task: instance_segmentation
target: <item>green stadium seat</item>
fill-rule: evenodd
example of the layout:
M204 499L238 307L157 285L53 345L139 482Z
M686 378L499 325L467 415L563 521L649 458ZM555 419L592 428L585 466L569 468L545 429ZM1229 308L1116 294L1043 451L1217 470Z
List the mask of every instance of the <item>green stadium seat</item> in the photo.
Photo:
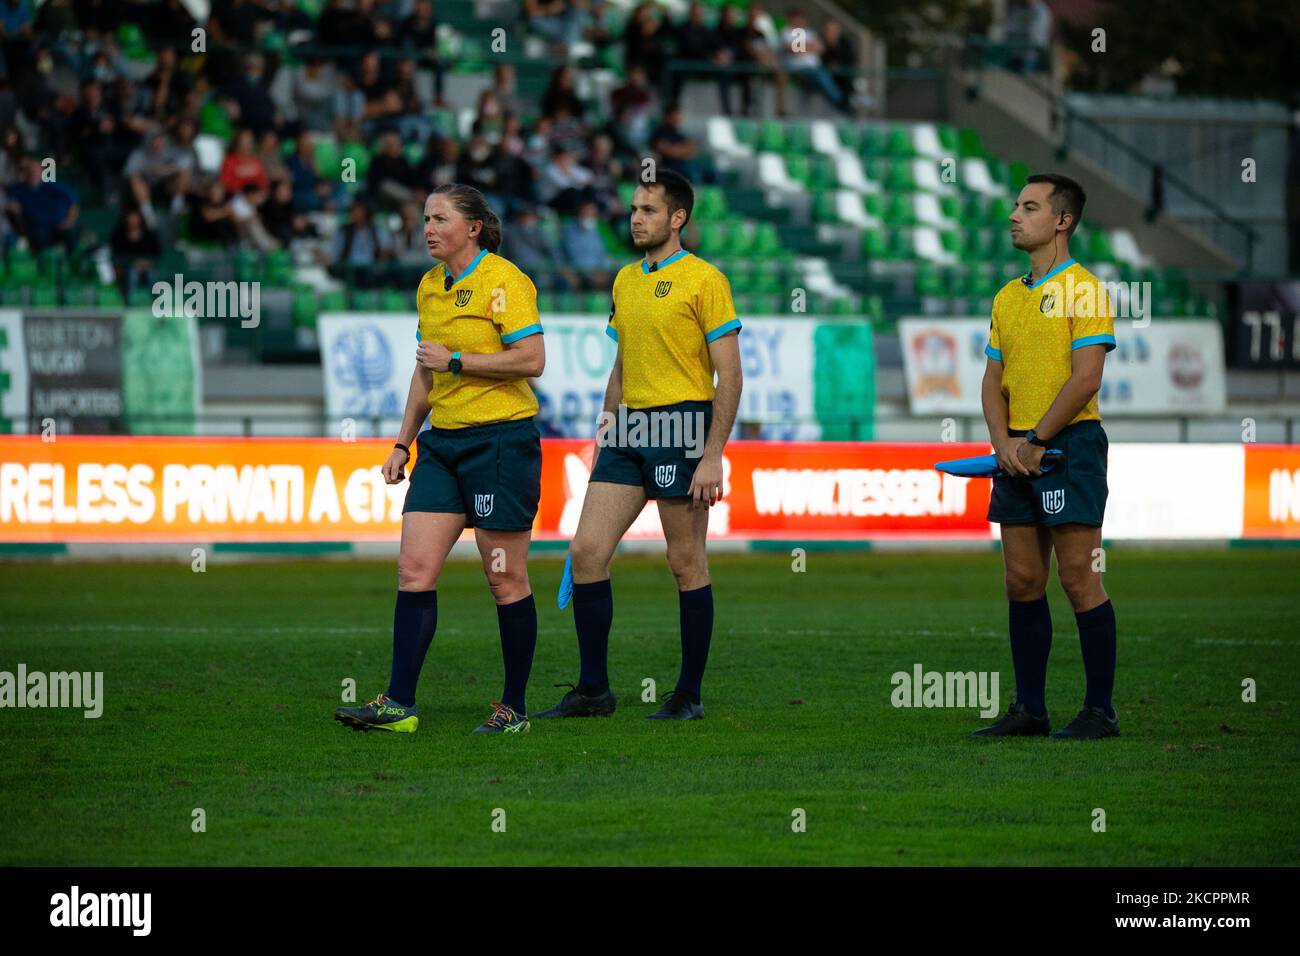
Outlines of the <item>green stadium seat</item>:
M558 311L556 298L554 294L550 292L538 292L538 312L544 316Z
M960 156L964 158L977 158L985 155L983 144L978 131L968 127L963 127L958 132L958 148Z
M99 307L118 308L125 308L125 303L119 290L116 286L101 286L97 289L96 299L96 303Z
M760 222L756 224L750 255L760 257L781 255L782 249L778 232L774 223L768 222Z
M947 297L947 286L937 268L928 263L920 263L917 268L914 280L914 285L916 294L923 297Z
M1007 184L1013 191L1018 192L1026 183L1029 173L1028 166L1022 162L1017 161L1011 163L1008 168L1008 179Z
M835 193L825 192L815 192L813 196L812 209L812 218L814 223L835 223L841 221L837 209L837 199Z
M771 120L764 120L760 124L755 145L755 149L759 151L766 151L783 152L787 151L785 125L779 121Z
M886 152L891 158L900 159L905 159L913 157L915 153L911 129L906 126L895 126L890 129L886 145Z
M381 307L384 312L391 312L398 313L415 311L415 306L412 297L407 293L392 289L387 289L382 292Z
M353 289L350 295L350 308L357 311L372 312L378 312L383 311L383 291L376 289Z
M37 281L39 274L38 263L29 251L14 248L10 253L7 266L7 281L11 283L33 284Z
M864 158L879 157L887 154L887 135L885 130L877 126L868 126L862 128L859 140L859 152Z
M961 156L961 148L960 137L957 130L953 127L948 125L938 125L937 132L941 144L948 155L953 156Z
M319 312L343 312L348 310L348 305L346 293L342 290L334 290L326 292L320 296L319 305L320 305Z
M129 308L137 309L150 308L153 303L154 297L149 289L141 288L137 287L130 290L127 297L127 304Z
M315 328L317 324L317 318L320 308L316 291L310 286L297 285L291 289L291 306L293 323L295 327L304 328Z
M1115 261L1115 256L1111 244L1109 236L1105 230L1098 229L1093 231L1086 245L1081 243L1086 250L1090 262L1098 263Z
M592 290L583 294L580 312L590 315L608 316L610 308L610 298L608 293L602 291Z
M337 175L341 169L340 161L341 155L338 145L331 137L317 137L314 146L315 159L318 172L324 178L332 178Z
M864 230L862 236L862 254L866 259L885 260L889 258L889 247L884 233L876 230Z

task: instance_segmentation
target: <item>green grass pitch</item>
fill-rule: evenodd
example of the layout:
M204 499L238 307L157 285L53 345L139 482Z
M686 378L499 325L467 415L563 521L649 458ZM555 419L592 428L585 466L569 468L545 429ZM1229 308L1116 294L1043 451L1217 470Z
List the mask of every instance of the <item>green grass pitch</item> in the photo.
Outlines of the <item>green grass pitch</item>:
M642 678L671 690L679 654L674 584L661 558L624 556L616 563L611 669L621 707L611 719L536 722L527 736L470 736L501 689L496 618L478 565L452 563L440 583L440 627L420 684L421 729L414 735L360 734L332 721L344 678L354 678L362 702L387 684L394 566L378 563L215 564L193 574L188 556L174 564L0 564L0 670L104 671L105 711L96 721L69 710L0 709L0 865L865 864L1208 865L1293 864L1300 856L1296 779L1300 651L1296 550L1148 551L1112 549L1107 580L1120 625L1117 704L1125 736L1095 745L1035 739L981 742L966 735L983 721L970 709L894 709L890 675L899 670L1000 671L1003 707L1013 688L997 554L809 553L805 573L793 573L788 554L717 556L712 561L718 616L705 690L706 720L684 724L646 723ZM551 705L577 670L571 613L554 608L560 562L540 559L532 567L542 626L528 702L534 711ZM1053 579L1054 642L1047 700L1058 726L1073 716L1082 698L1083 676L1073 616ZM1242 679L1257 681L1258 702L1242 702ZM206 812L206 833L191 832L193 809ZM791 829L796 807L806 812L806 833ZM1094 832L1094 808L1105 810L1105 832ZM505 833L492 830L497 808L505 810Z

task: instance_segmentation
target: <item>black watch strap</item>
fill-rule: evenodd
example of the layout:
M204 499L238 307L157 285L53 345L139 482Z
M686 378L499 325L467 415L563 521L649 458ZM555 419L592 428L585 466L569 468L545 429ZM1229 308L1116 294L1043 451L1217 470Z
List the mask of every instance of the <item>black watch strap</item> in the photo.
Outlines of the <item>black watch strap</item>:
M1037 435L1036 431L1032 429L1027 432L1026 437L1027 442L1039 447L1048 448L1048 442Z
M409 446L400 442L396 442L394 445L394 448L402 449L407 454L408 460L411 456L411 454Z

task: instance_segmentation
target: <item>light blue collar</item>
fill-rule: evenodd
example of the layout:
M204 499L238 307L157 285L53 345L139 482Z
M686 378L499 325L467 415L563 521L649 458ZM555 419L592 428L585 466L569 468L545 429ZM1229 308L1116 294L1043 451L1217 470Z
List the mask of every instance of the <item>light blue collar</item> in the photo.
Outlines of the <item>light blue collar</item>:
M1076 260L1072 258L1052 269L1038 280L1028 284L1028 289L1033 289L1039 286L1047 280L1053 277L1072 265L1076 264ZM1030 273L1027 273L1025 278L1029 278Z
M689 254L688 250L680 249L679 250L660 262L655 268L656 272L660 271L670 264ZM649 274L651 270L646 260L643 259L641 264L642 274Z
M471 274L480 262L488 253L488 249L482 249L469 264L460 276L456 276L452 273L449 265L445 263L447 275L451 277L454 284L462 280Z

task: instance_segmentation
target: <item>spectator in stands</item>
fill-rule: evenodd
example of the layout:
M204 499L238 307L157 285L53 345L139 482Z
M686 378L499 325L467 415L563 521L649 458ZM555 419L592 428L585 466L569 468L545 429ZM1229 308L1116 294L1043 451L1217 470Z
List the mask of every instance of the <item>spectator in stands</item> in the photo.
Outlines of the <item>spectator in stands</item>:
M26 154L22 133L15 124L5 128L0 145L0 190L6 186L19 181L23 170L23 161Z
M189 192L191 171L178 163L176 155L168 147L165 132L159 127L149 133L144 143L131 153L123 170L141 217L150 228L156 228L155 202L164 203L173 213L179 213L183 207L185 195Z
M488 141L480 126L476 122L469 139L460 155L456 175L456 182L473 186L487 195L490 204L494 207L499 206L499 197L495 196L497 171L496 158L492 144Z
M569 270L564 268L557 256L555 247L548 233L543 227L535 207L526 204L518 207L503 233L503 255L533 279L538 289L561 291L566 291L577 286L577 277Z
M339 83L334 102L334 120L336 137L341 142L359 142L362 138L362 123L366 109L365 95L358 89L356 81L350 74L345 73L339 76Z
M34 6L31 0L0 0L0 75L6 74L11 78L20 76L30 68L33 36Z
M333 272L338 278L363 287L373 287L381 281L383 268L392 256L392 241L384 227L374 221L368 204L361 198L352 204L348 224L335 235L332 248Z
M526 136L527 158L531 166L539 173L550 162L550 154L553 148L551 141L551 135L553 124L549 117L542 116L534 123L532 131Z
M566 223L563 229L561 241L561 250L564 262L578 273L586 289L608 289L612 262L600 237L598 225L598 210L595 202L584 202L579 206L577 217Z
M823 64L821 57L823 47L819 36L808 24L806 15L799 11L792 11L781 36L782 60L786 73L800 80L809 88L821 93L835 108L843 110L847 105L847 98Z
M219 177L229 196L233 198L244 194L246 187L254 188L248 200L258 206L264 200L269 189L269 180L261 159L254 149L254 140L252 131L246 128L237 133L232 147L223 160Z
M16 234L25 238L29 247L34 253L57 244L63 245L70 254L75 250L79 235L79 197L74 189L58 181L44 181L42 159L30 154L23 163L23 181L8 187L6 211Z
M407 266L420 266L423 272L429 265L429 249L424 235L423 210L421 201L404 204L399 212L399 226L393 237L393 254L398 263Z
M496 193L501 204L500 208L506 218L510 218L521 205L530 204L535 201L535 173L526 156L526 147L522 137L522 128L517 117L509 114L500 140L494 150Z
M542 170L538 184L538 193L540 200L562 214L572 213L584 203L594 199L591 189L592 172L578 163L575 154L567 147L561 145L554 148L551 162Z
M602 217L618 217L623 211L623 205L618 193L618 185L624 175L623 163L614 154L613 141L609 135L603 132L592 136L585 164L592 173L591 187L594 199Z
M287 247L297 235L306 230L306 218L294 208L292 182L288 177L274 180L270 196L259 212L267 233L281 246Z
M326 66L325 60L319 56L309 56L305 62L303 69L295 74L292 87L292 95L300 127L315 132L326 132L333 129L337 83Z
M152 286L158 259L161 255L161 247L157 234L149 228L140 210L129 207L123 214L110 238L110 247L117 280L124 299L137 288L148 289Z
M566 64L559 67L553 72L546 90L541 101L541 114L553 117L562 110L575 118L581 119L585 111L584 105L576 91L576 74L572 67Z
M636 152L648 145L651 119L657 105L656 95L649 83L645 67L637 64L627 70L625 83L612 91L610 95L610 111L618 118L621 134Z
M737 8L729 5L721 8L714 35L717 51L717 61L720 66L747 62L748 57L746 47L748 32L745 26L739 22ZM719 77L719 93L723 100L723 108L726 113L732 114L731 90L733 86L734 72L728 71ZM741 75L742 88L748 87L748 75ZM748 104L748 97L743 102Z
M369 194L387 208L396 209L421 200L419 175L403 154L401 138L395 130L383 135L379 150L372 159L368 174L367 187Z
M626 25L623 37L624 47L624 69L629 70L635 66L643 67L656 86L662 83L666 53L666 33L656 5L650 2L642 2L635 7Z
M426 139L433 129L432 120L428 117L429 105L426 99L420 94L416 78L416 62L408 57L398 61L394 81L394 87L400 103L400 112L397 118L397 128L404 140L422 141Z
M258 190L256 186L250 184L245 187L244 192L232 194L229 206L237 234L242 242L261 252L268 252L279 248L279 243L267 230L259 212L259 207L264 207L269 200L270 192Z
M211 181L201 193L192 197L188 230L190 239L196 243L214 244L224 247L232 246L239 238L225 188L219 179Z
M419 58L419 65L431 71L433 83L434 105L442 108L447 105L444 97L445 73L442 61L438 55L437 27L434 6L432 0L416 0L413 14L403 23L402 36Z
M144 137L154 126L151 101L147 93L141 94L134 83L123 75L116 80L111 108L117 115L117 133L123 145L132 150L141 143Z
M274 130L269 130L262 135L258 149L258 155L269 182L290 178L287 166L283 159L283 152L280 138Z
M419 171L422 191L431 193L437 186L455 182L460 162L460 143L454 137L435 134L431 138L423 161Z
M697 0L691 3L687 17L674 29L675 59L697 63L712 63L719 71L705 70L698 71L687 68L679 69L673 73L670 89L671 100L680 100L682 90L687 80L694 78L717 81L720 101L724 113L730 113L730 75L726 67L730 65L732 54L722 43L718 32L709 27L705 19L705 6Z
M127 138L119 129L118 117L111 104L105 100L101 83L93 78L82 83L80 104L69 121L69 140L79 151L80 166L96 191L103 192L113 183L130 151Z
M560 55L567 55L567 50L580 40L591 21L586 0L524 0L524 12L529 28L561 48Z
M821 38L823 50L822 59L823 65L831 71L834 81L840 90L846 103L851 103L854 91L852 74L856 72L858 63L855 47L838 20L828 16L823 23Z
M248 0L227 0L227 2L212 5L208 26L216 43L236 47L253 47L257 37L257 25L260 11Z
M590 133L589 129L579 118L572 115L564 108L560 108L549 117L550 127L549 139L552 146L558 145L563 146L576 154L585 150Z
M786 114L785 96L786 76L776 49L776 40L771 31L771 20L759 4L749 4L744 29L741 62L749 64L750 70L742 78L742 110L745 115L752 115L752 78L766 71L772 77L776 101L776 115L784 118Z
M1009 48L1008 66L1013 70L1027 74L1039 72L1049 61L1052 30L1052 14L1044 0L1013 0L1006 17L1006 41Z
M713 177L710 169L697 159L699 148L698 142L682 130L683 113L679 104L672 104L665 113L660 124L652 134L651 145L659 157L659 161L664 167L679 173L694 183L709 182Z
M403 107L402 98L388 76L384 73L378 52L371 50L362 57L356 85L365 99L362 128L363 137L371 140L387 129L396 127L396 118L402 114Z
M517 76L514 64L502 62L494 65L492 84L490 88L494 93L504 112L522 115L531 108L533 104L519 95L517 88Z
M169 46L165 46L158 50L154 70L146 80L145 85L151 95L153 115L158 122L165 122L182 111L189 92L193 85L190 75L178 68L176 50Z
M490 142L494 144L499 143L504 117L504 113L494 91L490 87L481 91L477 102L476 113L476 122Z
M277 109L264 81L265 65L261 55L251 55L244 58L242 75L226 84L222 92L239 105L240 124L259 134L279 125Z
M303 212L317 212L326 208L333 201L333 190L331 182L322 177L317 167L315 152L315 140L311 132L303 131L297 136L295 152L287 164L292 184L294 207Z

